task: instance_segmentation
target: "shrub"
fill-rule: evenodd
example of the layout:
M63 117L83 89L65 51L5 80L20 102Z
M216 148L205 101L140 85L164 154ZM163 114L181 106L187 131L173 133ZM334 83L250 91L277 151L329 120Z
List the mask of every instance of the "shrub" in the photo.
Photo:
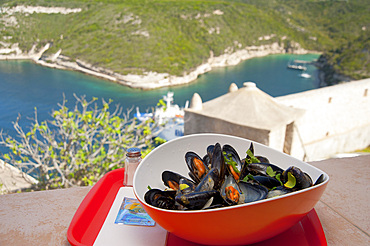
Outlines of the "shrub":
M98 108L97 97L87 101L84 96L80 97L75 96L76 102L73 109L67 108L65 98L57 110L52 111L52 120L39 122L37 118L37 109L35 109L35 117L32 121L30 129L27 133L19 126L20 116L13 124L18 136L15 138L0 132L0 144L10 149L9 153L3 154L4 160L40 181L31 189L38 190L90 185L98 181L104 174L111 170L123 167L126 149L136 146L143 149L144 154L164 141L154 137L162 129L153 120L139 121L135 118L130 116L131 108L125 114L118 104L114 110L110 108L112 101L102 100L102 107Z

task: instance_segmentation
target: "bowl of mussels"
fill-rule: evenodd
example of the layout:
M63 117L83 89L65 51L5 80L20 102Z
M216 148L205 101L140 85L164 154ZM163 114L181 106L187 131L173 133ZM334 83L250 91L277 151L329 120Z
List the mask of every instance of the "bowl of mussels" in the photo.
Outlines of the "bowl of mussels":
M285 231L297 223L308 213L312 210L322 195L329 181L329 176L319 169L279 151L250 140L232 136L219 134L194 134L175 139L159 146L145 157L135 172L133 184L135 195L148 214L163 228L179 237L196 243L212 245L243 245L259 242L273 237Z

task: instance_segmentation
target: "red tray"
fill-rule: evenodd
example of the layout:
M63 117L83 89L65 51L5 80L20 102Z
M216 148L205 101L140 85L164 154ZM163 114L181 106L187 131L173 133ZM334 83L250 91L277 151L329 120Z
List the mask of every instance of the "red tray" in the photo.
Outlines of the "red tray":
M93 245L95 240L115 199L117 192L123 185L124 169L122 168L108 173L94 185L82 202L76 212L71 222L67 232L67 238L71 245L79 246L86 245ZM288 230L272 238L252 245L257 246L274 245L289 246L297 245L304 246L310 246L327 245L326 238L319 219L313 208L302 220ZM199 246L199 244L193 243L180 238L171 233L168 233L167 240L167 246L175 245L178 246Z

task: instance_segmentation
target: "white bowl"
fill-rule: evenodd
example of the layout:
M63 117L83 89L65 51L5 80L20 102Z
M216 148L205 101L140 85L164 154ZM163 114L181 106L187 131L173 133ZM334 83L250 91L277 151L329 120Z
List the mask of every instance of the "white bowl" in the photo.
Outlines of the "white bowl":
M161 209L145 203L144 196L149 187L154 188L165 189L161 176L163 171L170 170L187 177L189 171L185 162L185 153L189 151L195 152L202 157L206 154L206 147L216 143L232 145L243 159L246 155L246 152L250 145L250 140L232 136L219 134L195 134L178 138L161 145L146 156L136 171L133 182L134 192L139 201L150 216L165 229L184 239L202 244L225 245L235 245L255 243L272 237L288 229L295 224L309 212L319 200L325 189L329 180L328 174L304 162L259 143L253 142L255 155L265 156L274 164L284 169L294 165L311 176L314 183L322 173L325 179L321 184L282 196L258 201L246 204L215 209L191 211L177 211Z

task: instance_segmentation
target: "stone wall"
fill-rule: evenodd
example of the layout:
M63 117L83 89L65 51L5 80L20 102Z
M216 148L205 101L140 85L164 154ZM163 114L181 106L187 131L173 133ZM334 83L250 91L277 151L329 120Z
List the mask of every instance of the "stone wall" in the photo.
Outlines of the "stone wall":
M304 161L314 161L329 158L336 154L340 153L351 152L368 147L370 144L370 79L350 82L275 98L274 99L277 103L298 109L303 109L304 113L294 121L282 127L277 125L276 129L272 130L266 130L254 128L245 124L233 124L224 119L205 115L203 111L201 99L199 98L200 109L192 109L192 104L190 109L185 110L185 123L184 132L186 135L199 133L219 133L237 136L249 139L269 146Z
M289 154L299 159L310 161L327 158L335 154L339 153L355 151L366 147L370 145L370 79L355 81L322 88L275 98L281 103L297 108L306 109L305 114L294 123L293 136L291 136L290 152Z
M219 119L206 116L192 112L186 111L184 118L185 123L184 128L184 134L187 135L199 133L216 133L230 135L235 135L240 137L249 139L269 146L274 145L274 142L270 143L268 136L269 136L270 132L269 130L259 129L242 125L235 124L230 122Z

